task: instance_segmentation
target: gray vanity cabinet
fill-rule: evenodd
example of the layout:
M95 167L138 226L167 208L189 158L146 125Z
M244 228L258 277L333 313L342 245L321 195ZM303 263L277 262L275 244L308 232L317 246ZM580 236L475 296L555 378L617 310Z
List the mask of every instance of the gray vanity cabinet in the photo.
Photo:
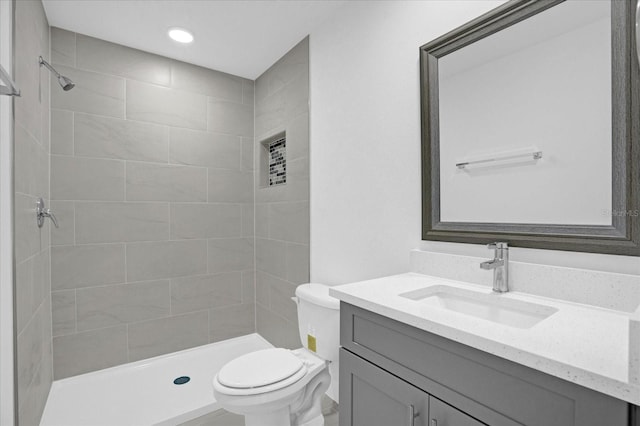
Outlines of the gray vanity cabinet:
M429 426L480 426L485 424L478 421L464 413L437 399L431 396L429 400Z
M429 395L420 389L390 374L376 366L356 356L341 348L340 360L341 380L346 377L348 384L349 404L340 406L340 425L347 424L353 426L387 426L391 425L406 426L428 426L426 419L428 413ZM350 420L345 423L344 417Z
M340 425L359 426L483 426L484 424L430 395L422 390L355 355L341 348L340 360L341 380L346 380L346 398L343 397L340 409Z
M340 395L340 426L347 426L537 426L640 426L637 418L638 408L620 400L405 324L342 302L341 306Z

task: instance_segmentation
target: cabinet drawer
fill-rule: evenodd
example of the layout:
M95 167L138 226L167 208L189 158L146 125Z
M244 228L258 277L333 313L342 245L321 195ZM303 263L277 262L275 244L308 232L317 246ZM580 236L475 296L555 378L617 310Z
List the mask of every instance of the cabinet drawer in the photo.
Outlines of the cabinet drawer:
M478 350L370 312L348 304L341 303L341 346L419 387L434 396L461 409L475 418L492 425L573 426L629 426L629 407L627 403Z

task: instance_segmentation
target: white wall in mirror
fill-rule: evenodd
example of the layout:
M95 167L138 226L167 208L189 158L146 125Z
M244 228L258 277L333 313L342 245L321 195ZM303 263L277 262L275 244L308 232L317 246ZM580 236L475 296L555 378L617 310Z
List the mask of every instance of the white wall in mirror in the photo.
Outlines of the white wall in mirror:
M611 58L610 3L606 1L567 1L439 59L440 151L441 220L445 222L464 222L611 225ZM526 159L458 168L455 163L528 149L542 150L543 158L537 161Z

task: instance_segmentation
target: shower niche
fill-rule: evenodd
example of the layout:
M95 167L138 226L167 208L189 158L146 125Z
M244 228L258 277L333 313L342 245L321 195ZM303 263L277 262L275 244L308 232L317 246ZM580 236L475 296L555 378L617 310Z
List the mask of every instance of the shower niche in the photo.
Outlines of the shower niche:
M286 159L286 132L283 131L267 138L260 142L259 168L260 180L260 187L264 188L277 186L285 184L287 180Z

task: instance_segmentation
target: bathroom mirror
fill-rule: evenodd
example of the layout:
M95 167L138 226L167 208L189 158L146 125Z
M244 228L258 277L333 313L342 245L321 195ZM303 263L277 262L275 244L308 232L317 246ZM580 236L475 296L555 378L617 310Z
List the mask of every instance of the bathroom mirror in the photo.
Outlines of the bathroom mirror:
M640 256L640 145L639 77L635 37L636 1L513 0L420 48L422 133L423 239L472 243L507 242L512 246L631 255Z

